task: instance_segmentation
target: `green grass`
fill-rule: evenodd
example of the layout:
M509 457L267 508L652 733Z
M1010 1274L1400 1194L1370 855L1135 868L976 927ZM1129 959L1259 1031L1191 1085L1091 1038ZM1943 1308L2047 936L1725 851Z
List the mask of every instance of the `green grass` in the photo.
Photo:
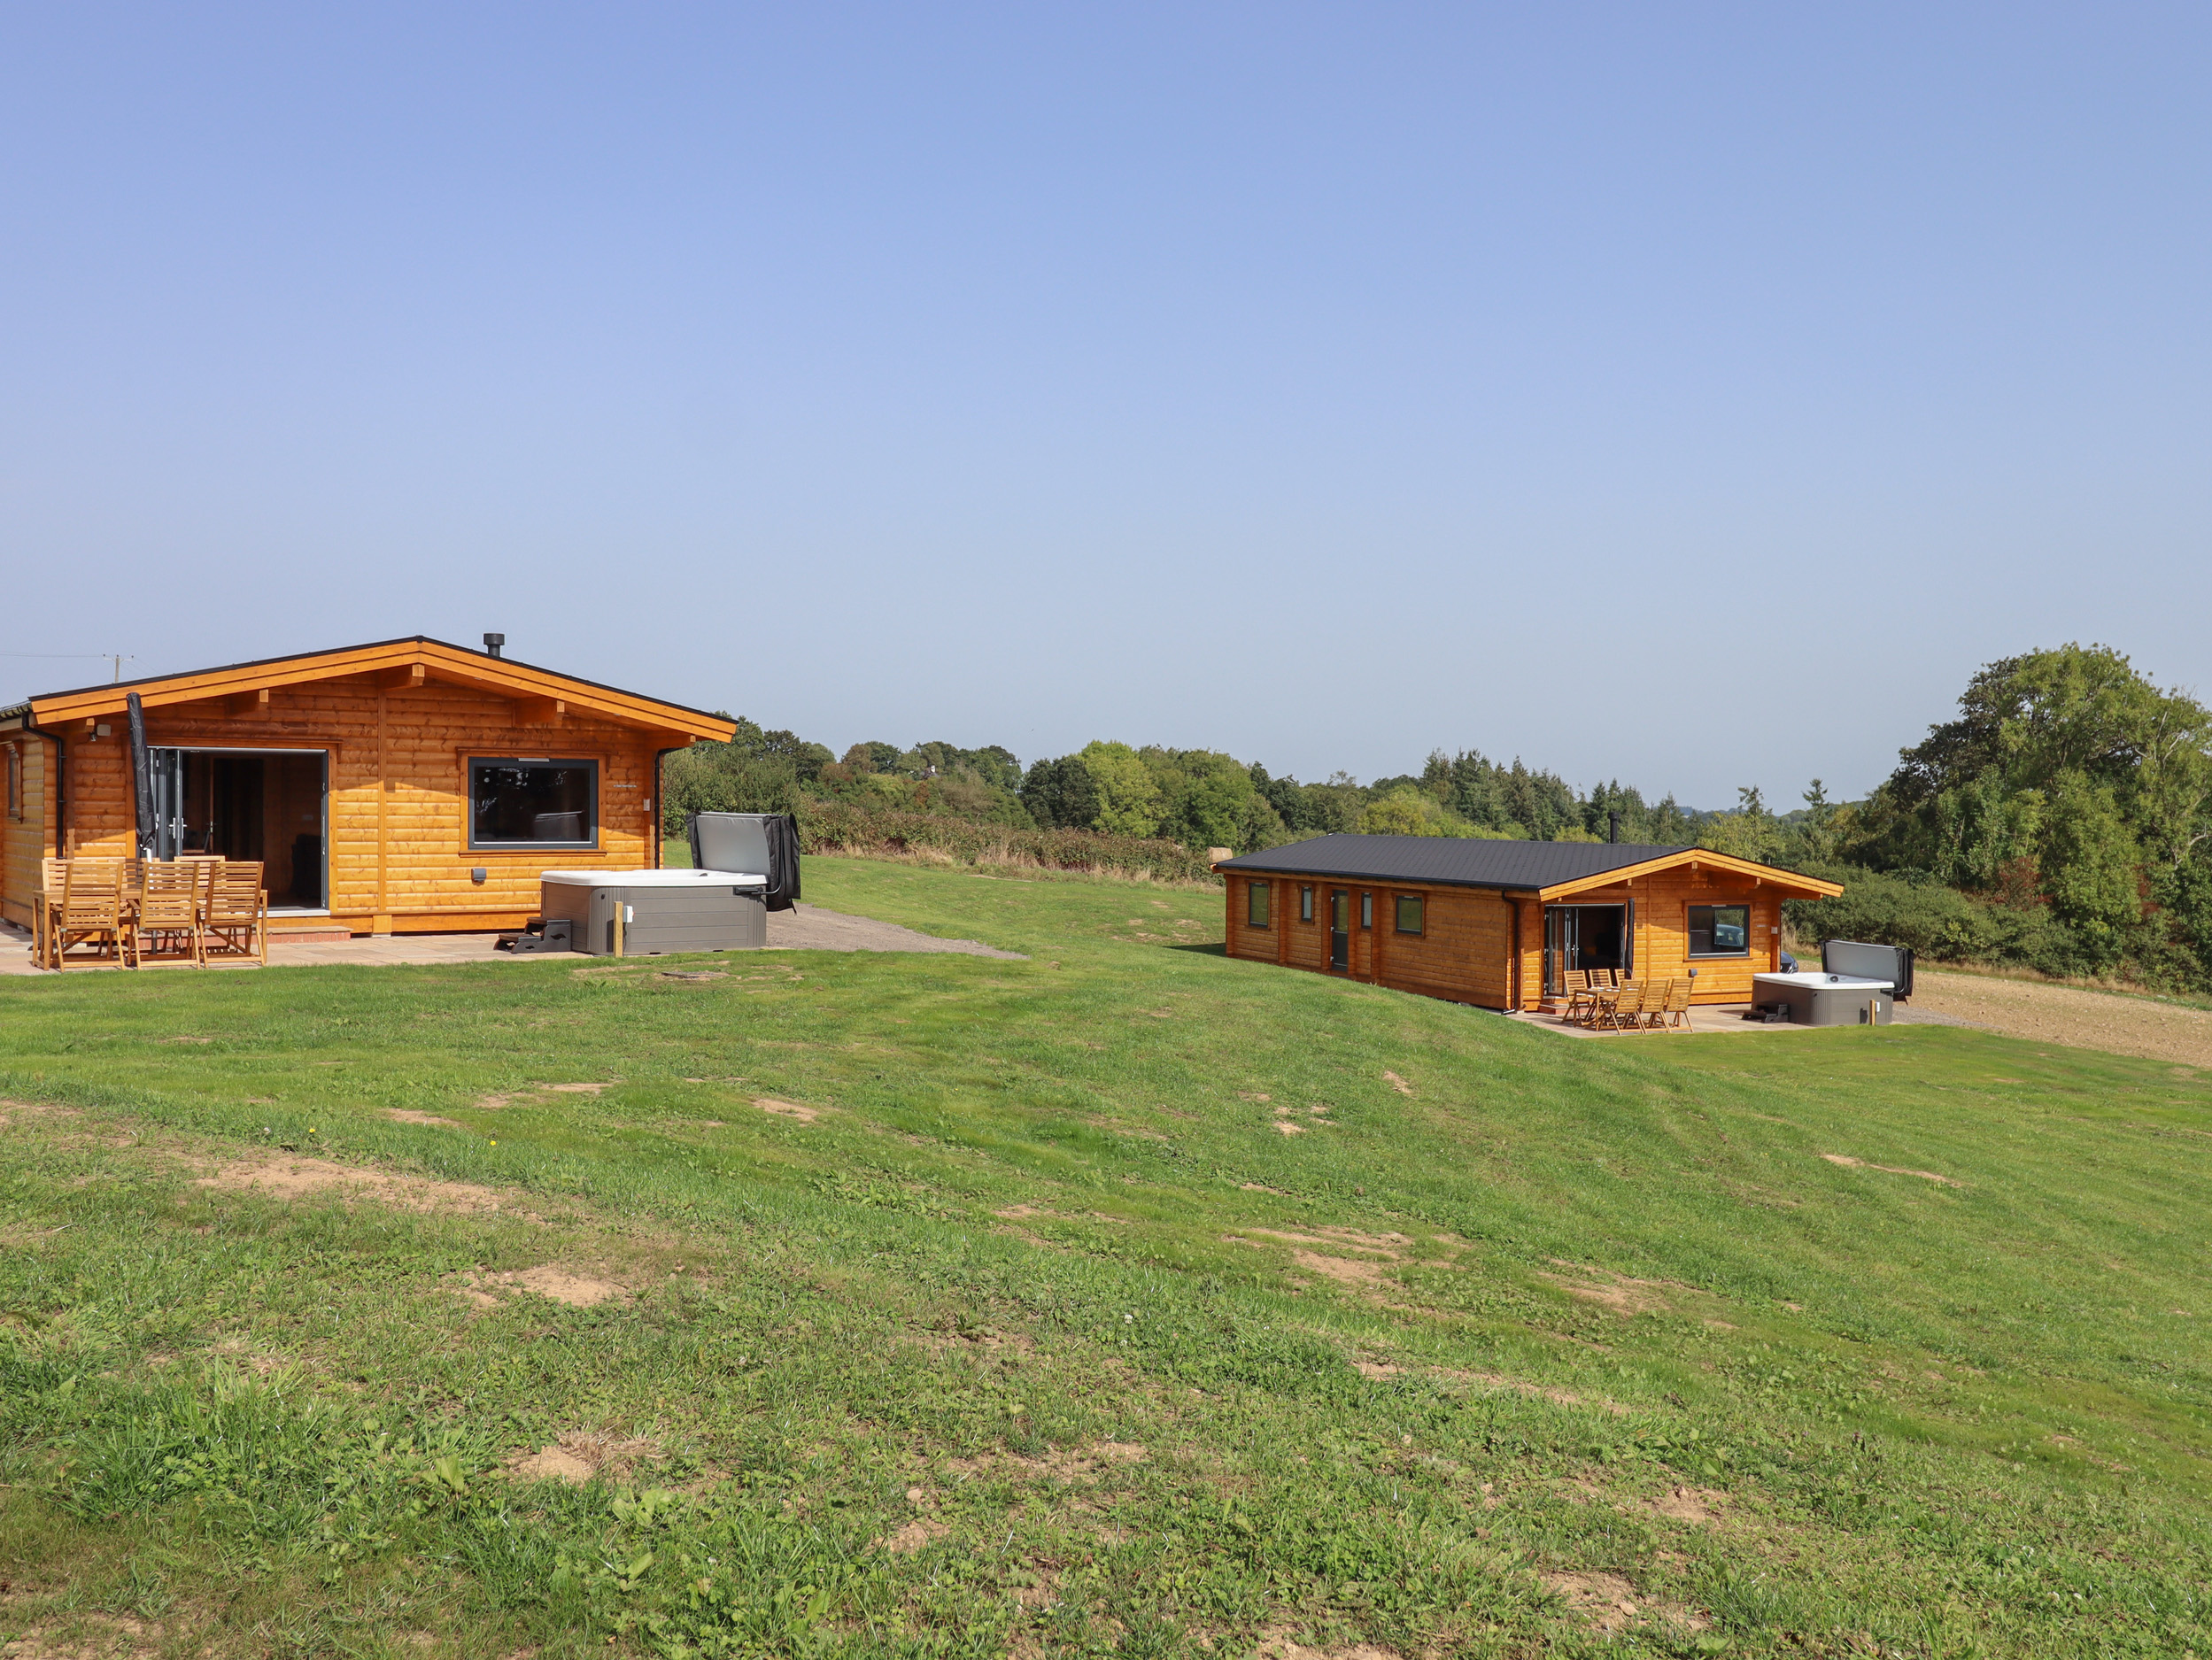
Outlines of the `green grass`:
M67 1109L0 1111L0 1632L103 1633L213 1654L1249 1654L1270 1635L1419 1654L2208 1655L2207 1078L2162 1065L1934 1027L1575 1043L1477 1011L1222 957L1218 897L1200 891L810 860L809 899L1026 953L1028 961L827 953L646 961L73 976L0 986L0 1097ZM196 1177L290 1155L496 1189L502 1209L270 1194ZM522 1479L506 1462L567 1433L640 1443L586 1486ZM577 1309L499 1278L551 1263L623 1285L631 1295ZM1617 1575L1638 1611L1604 1631L1588 1590ZM816 1109L812 1123L756 1108L762 1097Z

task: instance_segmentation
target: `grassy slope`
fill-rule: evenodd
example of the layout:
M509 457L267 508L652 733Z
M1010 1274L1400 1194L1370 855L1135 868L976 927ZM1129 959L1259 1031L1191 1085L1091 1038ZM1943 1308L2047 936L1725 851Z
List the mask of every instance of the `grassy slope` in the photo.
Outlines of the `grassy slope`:
M1444 1004L1222 959L1208 893L812 860L809 899L1031 953L1031 961L825 954L716 961L726 978L676 982L646 963L90 976L0 989L0 1094L74 1104L76 1116L18 1113L1 1146L0 1556L37 1593L0 1619L49 1620L54 1599L150 1615L241 1651L373 1652L429 1631L460 1651L758 1651L1177 1653L1285 1629L1419 1651L1882 1652L1999 1655L2206 1652L2204 1217L2208 1081L2161 1065L1931 1028L1580 1045ZM191 1185L192 1168L269 1143L530 1192L538 1219L295 1202ZM577 1429L654 1438L666 1460L579 1490L505 1479L500 1458ZM516 1295L479 1310L452 1278L551 1262L594 1269L640 1294L586 1310ZM1638 1616L1610 1641L1542 1576L1618 1574ZM471 1103L543 1083L611 1080L607 1093ZM810 1125L754 1109L762 1094L827 1109ZM459 1129L393 1123L392 1108L445 1116Z

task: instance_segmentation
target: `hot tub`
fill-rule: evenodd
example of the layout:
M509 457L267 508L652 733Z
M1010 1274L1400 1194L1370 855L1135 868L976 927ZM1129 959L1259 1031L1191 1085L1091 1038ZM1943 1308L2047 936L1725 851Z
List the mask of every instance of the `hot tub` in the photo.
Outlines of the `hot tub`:
M1791 1023L1816 1026L1890 1023L1893 1010L1893 982L1821 971L1754 974L1752 1000L1755 1008L1786 1005Z
M567 918L571 923L572 949L590 954L639 955L762 948L765 944L765 876L757 874L686 869L623 870L548 870L541 877L541 910L545 919Z

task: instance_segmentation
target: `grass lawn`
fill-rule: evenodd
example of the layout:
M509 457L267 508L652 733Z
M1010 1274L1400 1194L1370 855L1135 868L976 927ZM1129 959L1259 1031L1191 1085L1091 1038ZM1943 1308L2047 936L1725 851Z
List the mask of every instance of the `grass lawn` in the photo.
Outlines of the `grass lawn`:
M0 984L0 1651L244 1655L1619 1655L2208 1656L2209 1074L1937 1027L1577 1043L1439 1002L1222 957L1218 896L1198 891L816 859L809 899L1028 954L1028 961L868 954L72 977Z

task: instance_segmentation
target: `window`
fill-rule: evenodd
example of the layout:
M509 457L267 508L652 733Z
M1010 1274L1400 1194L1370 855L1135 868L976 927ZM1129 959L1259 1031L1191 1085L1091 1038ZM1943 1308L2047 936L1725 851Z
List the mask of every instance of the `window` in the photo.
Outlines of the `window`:
M597 845L598 764L595 761L536 758L471 758L468 767L470 804L469 842L470 848L595 848Z
M1248 884L1248 922L1249 926L1256 928L1266 928L1269 924L1269 908L1271 884L1255 881Z
M1314 915L1314 890L1311 885L1302 886L1300 892L1300 921L1306 923L1313 922Z
M11 819L19 821L24 817L22 759L20 748L13 744L5 747L5 767L6 813Z
M1750 943L1749 906L1688 906L1689 956L1694 957L1749 955Z
M1421 935L1424 931L1424 898L1419 895L1398 895L1396 899L1396 932L1403 934Z
M1362 892L1360 903L1360 926L1364 929L1372 929L1373 923L1373 895L1369 892Z

